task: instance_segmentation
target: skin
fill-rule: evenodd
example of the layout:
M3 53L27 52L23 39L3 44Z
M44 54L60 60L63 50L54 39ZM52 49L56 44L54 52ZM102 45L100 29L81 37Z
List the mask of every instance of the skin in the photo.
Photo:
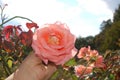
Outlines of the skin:
M51 63L47 65L44 65L41 60L37 57L36 58L35 54L32 53L28 56L27 57L16 71L6 79L4 80L48 80L51 76L56 70L56 66L55 65Z

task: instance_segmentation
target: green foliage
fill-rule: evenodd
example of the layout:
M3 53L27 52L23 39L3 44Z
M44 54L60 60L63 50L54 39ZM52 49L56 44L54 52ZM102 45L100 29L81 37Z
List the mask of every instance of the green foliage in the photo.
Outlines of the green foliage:
M66 69L60 66L59 65L57 70L52 76L49 80L78 80L78 78L74 75L72 74L70 68L68 71L66 67Z
M10 58L7 62L9 68L13 68L12 67L13 62Z
M108 49L106 48L113 50L111 49L116 50L120 48L117 44L118 40L120 37L120 21L113 23L110 29L106 32L105 45L106 45L105 49ZM110 46L111 45L113 46Z
M75 58L73 58L71 59L63 65L67 66L73 66L77 65L76 60L75 62Z
M108 21L103 21L101 25L101 28L100 28L102 32L104 32L111 27L112 22L111 19L106 20Z

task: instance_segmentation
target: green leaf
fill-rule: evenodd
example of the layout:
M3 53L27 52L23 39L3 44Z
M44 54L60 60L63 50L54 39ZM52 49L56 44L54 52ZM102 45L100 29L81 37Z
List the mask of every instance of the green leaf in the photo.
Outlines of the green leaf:
M58 78L59 72L58 70L55 72L54 73L50 78L50 80L56 80L57 76Z
M10 58L7 62L9 68L12 68L12 64L13 62Z
M78 80L78 77L76 75L72 75L72 80Z
M66 61L65 66L73 66L77 64L75 60L75 58L70 59L67 63Z
M109 75L109 80L115 80L115 76L112 74Z

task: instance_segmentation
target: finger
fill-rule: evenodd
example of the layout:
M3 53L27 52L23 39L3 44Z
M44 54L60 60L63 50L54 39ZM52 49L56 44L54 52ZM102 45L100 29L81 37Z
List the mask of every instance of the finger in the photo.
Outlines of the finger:
M46 68L46 72L47 76L46 76L45 80L48 80L53 74L57 69L55 64L48 64L48 66Z
M4 80L13 80L14 74L15 73L12 74L8 77Z

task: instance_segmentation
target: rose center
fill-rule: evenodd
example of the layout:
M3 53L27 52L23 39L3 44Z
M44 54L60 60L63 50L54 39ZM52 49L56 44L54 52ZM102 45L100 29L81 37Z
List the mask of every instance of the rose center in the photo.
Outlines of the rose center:
M59 38L55 36L51 35L53 36L49 36L48 43L55 45L57 44L58 46L59 42Z

